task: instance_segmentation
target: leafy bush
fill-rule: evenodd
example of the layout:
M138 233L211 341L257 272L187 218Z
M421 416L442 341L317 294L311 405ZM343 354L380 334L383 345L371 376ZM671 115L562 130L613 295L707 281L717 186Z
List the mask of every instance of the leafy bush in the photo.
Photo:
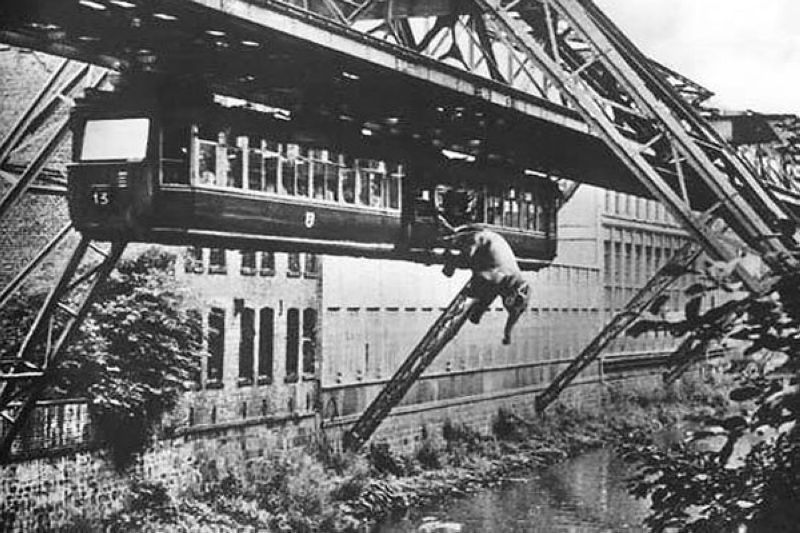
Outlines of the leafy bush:
M652 330L669 331L676 335L689 334L685 351L674 356L676 366L703 359L708 344L726 339L736 341L742 346L744 357L730 367L737 387L730 392L730 400L740 405L739 414L707 419L704 429L695 433L691 440L662 450L643 437L623 448L627 457L642 466L632 483L633 494L651 497L652 514L646 522L657 532L675 528L685 531L730 531L745 526L751 531L790 531L800 522L800 417L800 272L788 273L766 281L768 289L759 294L744 294L738 291L741 285L731 279L735 264L710 264L699 282L688 288L685 315L680 321L666 321L647 316L632 328L634 334ZM727 302L702 312L700 302L705 292L725 291L731 296Z
M368 461L377 472L385 474L391 474L397 476L403 476L406 472L406 467L403 460L392 451L388 443L384 442L374 442L370 444L367 456Z
M423 425L423 433L421 442L415 453L415 458L423 468L434 470L433 469L442 469L442 451L435 439Z
M274 515L273 525L281 530L302 532L317 530L320 518L324 520L332 508L331 497L335 486L334 481L321 463L304 453L291 453L271 458L262 465L260 475L256 482L255 496L259 506Z
M529 435L528 426L526 422L520 417L507 408L501 407L493 420L492 427L494 433L497 438L508 441L521 441L526 439Z
M92 421L104 443L108 445L114 463L121 468L127 466L135 455L146 448L164 415L175 407L180 397L196 375L202 350L201 322L185 309L186 296L177 285L172 275L175 256L154 247L134 259L123 259L98 292L98 296L72 345L68 348L59 364L57 379L47 392L50 397L89 398ZM39 291L35 294L19 293L3 310L0 320L3 336L0 345L1 353L13 353L21 342L44 295Z

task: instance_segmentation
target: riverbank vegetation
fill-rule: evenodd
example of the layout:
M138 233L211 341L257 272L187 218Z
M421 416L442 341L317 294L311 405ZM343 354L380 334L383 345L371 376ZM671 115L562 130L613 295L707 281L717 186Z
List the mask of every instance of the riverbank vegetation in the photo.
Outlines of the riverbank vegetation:
M701 420L703 426L690 438L665 448L654 443L648 434L642 433L628 442L625 451L628 458L642 467L632 486L634 495L650 498L652 511L646 522L654 532L679 530L689 532L730 531L769 532L796 531L800 522L800 370L800 271L764 280L768 289L759 294L737 292L741 284L732 277L736 263L708 265L699 282L687 289L688 301L683 319L673 321L646 316L636 327L638 331L659 330L688 336L684 343L687 349L676 354L676 367L702 357L709 342L735 341L743 355L730 366L729 375L736 382L729 395L737 410L724 416L707 416ZM730 294L726 302L700 313L702 296L714 291Z
M535 469L619 440L637 431L655 431L693 415L710 415L724 411L726 401L718 386L689 377L669 389L607 387L601 404L575 408L556 403L545 417L528 418L507 409L500 409L493 418L491 431L482 433L465 424L448 420L439 432L421 428L421 439L410 453L400 454L385 443L374 443L359 455L336 453L323 438L307 449L261 459L249 465L245 473L220 472L217 468L201 468L203 480L181 494L170 494L161 484L135 483L128 508L111 516L94 520L79 518L69 530L158 531L365 531L382 518L434 500L454 498L519 477Z

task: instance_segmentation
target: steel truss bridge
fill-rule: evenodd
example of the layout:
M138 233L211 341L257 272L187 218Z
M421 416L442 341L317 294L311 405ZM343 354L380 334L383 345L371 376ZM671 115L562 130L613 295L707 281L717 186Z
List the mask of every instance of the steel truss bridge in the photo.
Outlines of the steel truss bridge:
M296 138L336 145L349 152L412 158L444 149L471 155L477 168L503 163L556 177L659 199L695 240L670 261L537 400L543 409L702 251L718 261L737 257L731 237L761 256L773 273L797 271L796 240L786 228L797 222L800 200L797 188L766 183L698 114L695 107L711 93L643 55L590 0L6 0L0 8L0 42L46 52L123 73L143 71L204 84L219 93L269 106ZM0 456L7 459L13 441L57 367L59 356L87 313L95 287L105 278L127 243L101 246L83 239L45 302L18 353L0 358L0 413L5 424ZM354 449L364 443L427 365L458 330L468 309L459 296L426 336L345 440ZM0 146L2 162L41 116L79 87L104 82L86 67L80 76L63 81L57 72ZM46 141L37 156L0 202L0 217L23 195L67 131L65 125ZM65 228L2 293L3 302L69 228ZM76 275L83 256L94 248L104 259L87 273ZM739 276L750 291L770 290L761 280L740 269ZM694 351L681 347L681 363Z

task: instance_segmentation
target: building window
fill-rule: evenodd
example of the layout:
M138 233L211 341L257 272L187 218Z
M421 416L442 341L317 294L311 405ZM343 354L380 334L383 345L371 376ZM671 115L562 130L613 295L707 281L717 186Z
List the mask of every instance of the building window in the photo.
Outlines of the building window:
M274 309L267 307L260 309L259 324L259 335L258 384L264 384L272 383L273 377L274 335Z
M287 268L287 276L294 277L299 277L301 274L301 267L300 254L296 252L292 252L287 255L287 259L288 263Z
M623 253L622 243L618 242L614 242L614 261L613 265L614 270L613 274L613 278L616 285L621 285L623 280L622 277Z
M187 312L188 326L189 326L193 342L199 347L203 345L203 319L201 311L197 309L189 309ZM202 368L201 361L198 359L192 369L190 378L195 388L199 388L202 383Z
M612 243L607 240L604 243L604 283L608 285L612 283Z
M261 260L259 272L261 276L274 276L275 272L275 257L273 252L261 252L260 256Z
M209 314L208 349L209 355L207 369L207 385L220 387L222 386L223 372L225 338L225 313L224 309L218 308L212 308Z
M253 383L254 363L255 316L255 312L253 309L244 307L241 312L240 327L239 356L239 385L250 385Z
M317 313L315 309L311 308L306 308L303 312L303 327L302 350L303 357L302 366L302 371L304 376L312 376L315 374L316 352L316 348L317 342L316 338L317 326Z
M256 270L256 255L255 251L249 250L241 250L241 261L240 274L247 276L251 276L255 274Z
M226 251L222 248L211 248L209 255L209 273L214 274L226 274Z
M203 264L203 248L195 246L189 246L186 250L184 265L186 273L203 273L204 269Z
M286 347L285 370L285 381L290 382L297 381L298 377L300 324L299 323L299 310L295 308L290 308L287 313L287 330Z
M305 253L305 268L304 273L305 277L317 277L319 270L319 260L317 255L312 253Z

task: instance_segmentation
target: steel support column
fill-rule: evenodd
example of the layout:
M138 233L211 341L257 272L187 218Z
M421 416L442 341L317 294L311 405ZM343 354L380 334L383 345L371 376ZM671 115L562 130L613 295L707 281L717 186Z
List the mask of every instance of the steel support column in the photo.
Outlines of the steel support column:
M74 251L56 284L50 292L15 356L0 359L0 409L4 430L0 442L0 464L9 461L13 441L20 432L37 401L55 376L54 370L69 343L74 337L90 308L98 289L114 267L126 246L126 242L114 242L99 264L89 269L92 275L88 276L79 273L79 268L91 245L89 239L83 238ZM57 335L55 342L51 342L52 330L56 313L63 313L63 325Z

